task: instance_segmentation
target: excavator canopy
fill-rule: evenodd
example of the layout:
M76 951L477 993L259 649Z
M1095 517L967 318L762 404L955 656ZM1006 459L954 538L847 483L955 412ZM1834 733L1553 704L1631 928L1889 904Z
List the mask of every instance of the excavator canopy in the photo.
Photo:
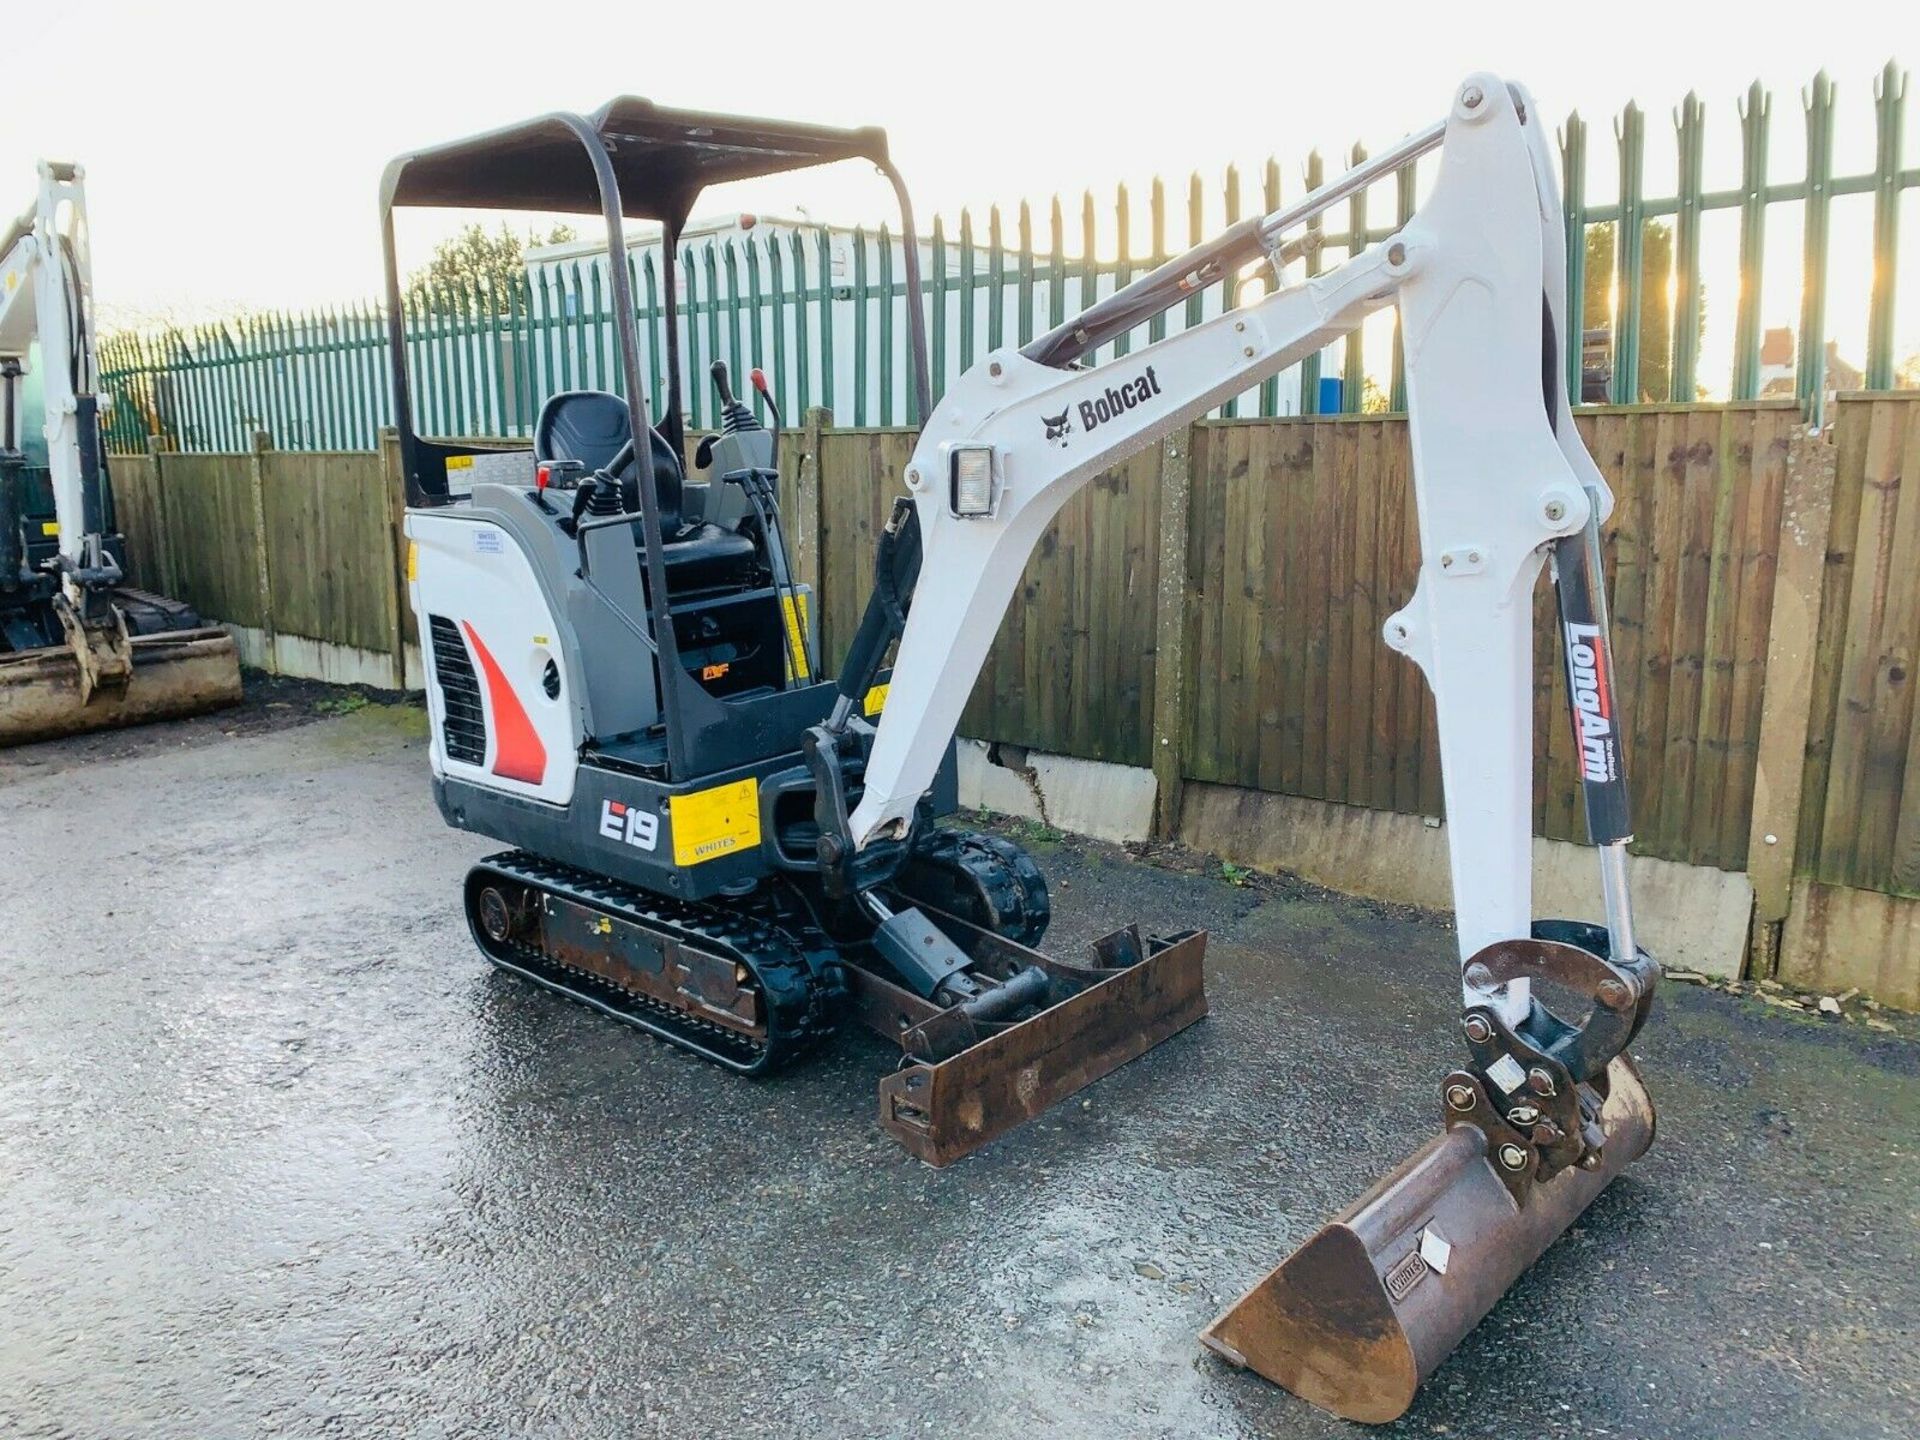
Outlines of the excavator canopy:
M709 186L863 158L876 166L891 184L899 209L912 372L920 416L931 408L917 241L906 185L889 158L885 132L878 127L842 128L667 108L637 96L622 96L587 114L556 112L447 143L403 153L388 164L381 185L390 357L401 455L411 506L443 503L448 495L444 461L473 447L422 440L412 424L402 293L392 218L396 207L503 209L602 216L610 254L625 254L624 219L652 220L662 225L661 284L666 315L657 361L667 383L664 415L645 418L647 385L628 268L612 265L608 277L632 434L643 434L653 422L673 449L684 448L676 270L678 239L699 196Z
M865 159L890 170L885 131L877 127L847 129L666 108L640 97L622 96L584 116L548 115L406 154L389 163L383 181L383 206L463 207L569 213L600 213L604 199L586 138L595 137L608 155L623 216L658 221L678 229L704 187L854 159Z

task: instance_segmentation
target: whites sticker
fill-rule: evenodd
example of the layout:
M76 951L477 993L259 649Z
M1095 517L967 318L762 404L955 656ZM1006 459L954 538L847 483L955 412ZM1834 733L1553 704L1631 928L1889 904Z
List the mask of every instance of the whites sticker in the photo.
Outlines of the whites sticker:
M481 526L474 531L474 548L478 554L499 554L503 552L502 536L499 531Z

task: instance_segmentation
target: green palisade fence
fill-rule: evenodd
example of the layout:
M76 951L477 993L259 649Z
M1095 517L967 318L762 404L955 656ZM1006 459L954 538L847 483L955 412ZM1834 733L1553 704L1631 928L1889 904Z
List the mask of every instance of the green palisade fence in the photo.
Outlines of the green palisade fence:
M1890 61L1873 84L1873 168L1834 175L1836 86L1821 73L1803 93L1804 163L1798 180L1772 181L1773 101L1756 81L1738 107L1739 185L1706 189L1706 144L1715 119L1692 93L1674 111L1675 194L1646 195L1647 113L1629 103L1613 126L1619 167L1613 203L1589 204L1587 123L1576 113L1559 126L1572 335L1599 336L1611 402L1695 401L1710 382L1737 403L1772 391L1764 377L1761 298L1770 220L1800 219L1802 280L1791 393L1817 422L1827 401L1830 269L1867 258L1830 253L1834 201L1871 196L1871 278L1863 371L1866 389L1892 389L1898 376L1901 199L1920 184L1920 169L1905 165L1907 75ZM767 368L788 417L822 405L853 426L918 423L908 370L905 279L898 239L884 226L875 232L807 227L690 239L679 252L679 329L686 418L697 428L716 417L705 371L714 359ZM281 449L371 449L390 416L385 319L375 306L295 314L264 314L157 334L118 334L101 347L105 387L113 397L109 440L116 450L242 451L261 430ZM920 244L930 315L934 396L994 346L1027 341L1255 205L1232 167L1215 195L1196 173L1186 188L1186 224L1168 213L1167 185L1150 184L1144 252L1128 187L1112 195L1113 254L1099 252L1100 202L1084 192L1072 224L1061 198L1019 206L1012 245L998 206L982 226L964 209L953 227L938 219ZM526 436L544 396L583 385L620 390L604 257L545 263L513 286L413 291L406 303L407 360L422 429L444 435ZM1223 418L1400 408L1404 400L1398 334L1376 389L1358 336L1220 407ZM1317 274L1392 233L1412 210L1431 163L1360 194L1310 228L1314 243L1294 274ZM1122 354L1233 305L1245 277L1229 276L1205 295L1117 340L1096 358ZM669 317L654 256L629 257L645 354L659 354ZM1733 315L1728 373L1701 376L1700 340L1709 296ZM1724 273L1703 274L1702 239L1708 217L1723 210L1738 216L1737 245L1727 245ZM1567 383L1578 397L1593 382L1593 344L1567 346ZM1593 313L1593 239L1603 240L1613 313ZM1265 209L1280 204L1281 168L1270 159L1251 193ZM1316 151L1301 176L1309 189L1328 174ZM664 399L657 365L648 398L657 411Z

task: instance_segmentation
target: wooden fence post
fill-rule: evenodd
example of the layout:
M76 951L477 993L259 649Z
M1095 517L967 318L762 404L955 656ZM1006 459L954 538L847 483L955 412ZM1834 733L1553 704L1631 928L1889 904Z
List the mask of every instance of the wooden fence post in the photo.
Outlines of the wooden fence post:
M1166 436L1161 443L1159 480L1160 540L1155 611L1154 692L1151 748L1157 795L1154 833L1158 839L1172 839L1177 830L1183 786L1184 754L1185 672L1184 643L1186 636L1189 594L1187 569L1193 429L1191 424Z
M1748 968L1754 978L1770 978L1777 969L1781 928L1791 902L1816 657L1837 457L1832 444L1797 427L1790 439L1783 494L1749 837L1748 871L1755 895Z
M250 500L253 531L256 582L261 610L263 639L263 668L270 673L278 673L275 638L276 630L272 587L269 566L266 511L264 502L266 454L273 449L272 436L264 430L253 430L251 437L249 463Z
M409 602L406 568L407 541L404 532L406 488L396 427L387 426L380 429L378 439L381 464L379 469L387 511L390 658L393 689L407 689L404 616Z

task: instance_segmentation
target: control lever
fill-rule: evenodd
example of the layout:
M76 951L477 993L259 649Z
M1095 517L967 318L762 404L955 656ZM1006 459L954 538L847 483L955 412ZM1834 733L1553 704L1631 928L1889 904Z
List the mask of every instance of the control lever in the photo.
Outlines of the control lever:
M731 390L729 370L725 361L716 359L710 367L710 374L719 402L723 434L732 434L744 431L757 431L764 428L750 410L740 402Z
M783 425L783 418L771 390L767 377L762 369L755 367L750 372L750 380L753 387L767 406L773 421L771 428L771 450L777 461L779 435Z

